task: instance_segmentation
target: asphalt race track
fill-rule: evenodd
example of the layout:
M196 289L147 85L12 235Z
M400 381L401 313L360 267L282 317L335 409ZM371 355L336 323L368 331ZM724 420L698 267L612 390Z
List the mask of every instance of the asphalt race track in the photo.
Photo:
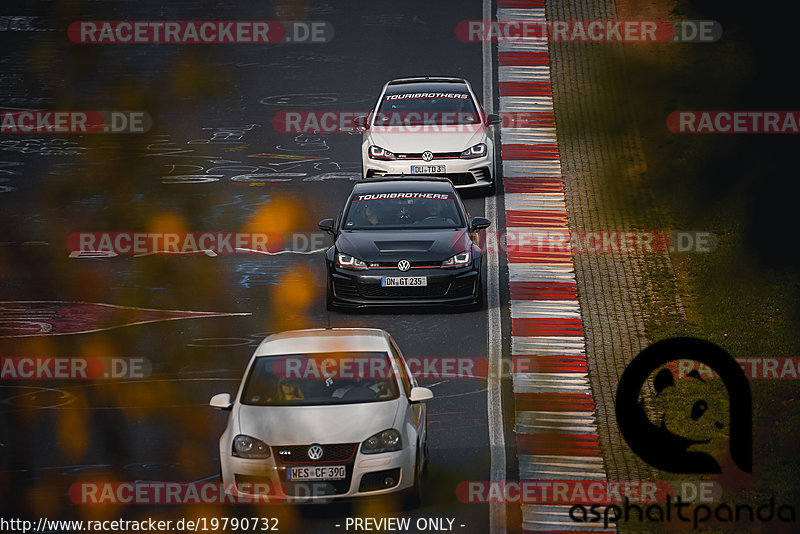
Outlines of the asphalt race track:
M353 1L344 5L300 2L275 7L272 2L229 7L216 2L90 2L57 6L19 4L12 14L37 29L0 31L0 110L141 110L153 120L147 133L53 134L3 134L0 138L0 278L0 352L4 357L115 358L119 364L94 380L3 380L0 386L0 496L3 517L95 520L198 517L276 517L280 532L345 532L346 517L450 518L455 532L489 532L489 505L460 502L455 491L461 482L491 479L487 382L484 377L419 378L436 396L428 406L431 461L423 507L410 511L393 510L394 502L370 501L333 506L240 505L80 504L74 499L81 483L150 481L187 483L219 480L218 439L228 415L206 406L213 393L235 391L249 356L264 335L293 328L364 326L389 330L408 359L488 358L489 312L397 311L354 313L326 312L323 251L331 240L315 226L320 219L336 216L360 172L360 135L338 132L285 132L276 116L287 111L343 112L368 110L385 81L402 76L443 75L465 77L481 95L484 75L480 44L460 42L453 33L458 21L482 18L480 3ZM336 31L330 43L206 44L84 44L71 42L65 30L75 20L324 20ZM76 234L92 232L273 232L293 241L287 254L76 254ZM485 197L471 194L465 201L471 216L485 215ZM503 256L491 288L508 288ZM518 520L510 510L508 528L513 531ZM511 439L504 455L514 459Z

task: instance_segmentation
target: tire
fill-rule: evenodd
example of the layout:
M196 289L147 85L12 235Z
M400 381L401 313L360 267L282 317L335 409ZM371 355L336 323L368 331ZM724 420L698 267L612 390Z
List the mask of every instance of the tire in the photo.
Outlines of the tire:
M333 297L330 280L326 284L326 307L327 311L337 311L338 308L334 302Z
M424 456L425 460L424 465L422 472L422 480L428 477L429 471L429 467L430 459L428 446L427 441L427 437L424 446Z
M483 280L481 276L479 288L479 293L475 303L470 304L466 306L465 310L470 312L479 311L486 309L487 305L486 294L483 288Z
M403 509L408 510L419 508L423 501L423 470L428 467L423 463L423 468L420 468L420 460L418 455L415 462L414 471L414 479L413 486L403 495L402 504Z

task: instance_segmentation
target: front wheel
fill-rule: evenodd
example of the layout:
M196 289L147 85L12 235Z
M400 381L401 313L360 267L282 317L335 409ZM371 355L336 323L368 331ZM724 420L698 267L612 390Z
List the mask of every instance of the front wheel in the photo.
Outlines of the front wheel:
M481 311L487 307L486 294L483 287L483 280L479 278L478 285L478 294L475 302L466 306L464 311Z
M333 299L333 296L330 279L326 285L326 307L327 311L336 311L337 309Z
M417 454L417 458L415 462L414 471L414 480L413 485L409 490L408 489L403 497L403 508L407 510L415 509L421 506L423 499L423 469L428 467L420 461L419 454Z

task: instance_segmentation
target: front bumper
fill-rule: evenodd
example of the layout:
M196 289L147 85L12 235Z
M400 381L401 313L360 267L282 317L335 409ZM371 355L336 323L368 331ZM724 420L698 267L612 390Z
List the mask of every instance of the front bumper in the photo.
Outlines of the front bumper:
M405 490L413 485L415 458L414 450L408 447L398 451L365 456L359 451L353 459L335 463L346 466L346 475L345 479L334 481L307 481L299 482L287 481L287 467L310 465L278 462L273 456L263 460L243 459L229 455L225 457L222 472L227 491L234 496L255 501L275 503L323 503L338 499L387 494ZM269 498L265 499L263 493L265 487L269 488ZM261 490L261 494L253 492L252 487Z
M415 269L403 273L395 270L371 270L357 271L342 269L329 262L328 266L330 299L331 303L338 307L360 308L374 306L451 306L458 307L471 305L479 303L481 281L478 261L473 260L472 265L456 269ZM428 285L417 287L382 287L382 278L390 276L426 276Z
M408 159L387 161L364 158L363 163L364 171L362 176L366 178L393 175L404 175L410 177L416 176L411 171L412 166L426 165L445 165L446 173L426 173L425 176L438 176L450 179L456 188L463 189L490 186L494 180L491 151L487 156L470 160L458 159L439 159L429 162L422 160L414 160Z

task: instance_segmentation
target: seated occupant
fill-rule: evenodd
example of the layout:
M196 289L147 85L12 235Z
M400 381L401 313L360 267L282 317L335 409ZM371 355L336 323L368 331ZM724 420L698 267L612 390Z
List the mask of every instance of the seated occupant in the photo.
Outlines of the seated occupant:
M363 226L376 226L380 224L380 219L377 210L374 205L368 202L364 207L363 214Z
M305 398L297 383L292 380L284 379L280 381L280 395L283 400L301 400Z
M444 223L449 224L455 224L455 221L444 212L445 205L443 201L439 200L427 200L425 207L426 211L423 221Z

